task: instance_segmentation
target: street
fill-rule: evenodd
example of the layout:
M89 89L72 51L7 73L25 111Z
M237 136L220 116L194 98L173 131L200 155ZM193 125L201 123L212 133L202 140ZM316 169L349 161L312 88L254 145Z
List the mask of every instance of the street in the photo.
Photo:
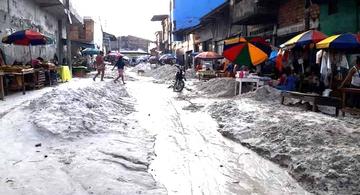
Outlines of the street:
M206 107L216 100L197 98L190 98L185 94L176 94L164 84L154 84L151 79L139 77L130 72L131 76L126 86L115 84L110 80L101 83L86 79L81 79L60 85L53 90L31 92L28 96L14 96L14 101L0 102L3 109L0 114L1 137L0 152L2 166L0 170L0 194L308 194L288 174L285 170L242 146L225 138L217 131L218 125L206 111Z

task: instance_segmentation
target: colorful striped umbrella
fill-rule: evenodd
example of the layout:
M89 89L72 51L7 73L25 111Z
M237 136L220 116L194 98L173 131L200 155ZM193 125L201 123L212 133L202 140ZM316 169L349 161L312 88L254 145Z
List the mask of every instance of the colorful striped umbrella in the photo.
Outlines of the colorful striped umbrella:
M300 34L294 37L280 46L281 48L288 47L302 47L308 45L312 43L317 43L327 38L327 36L321 32L319 31L314 30L310 30Z
M54 42L51 38L44 35L42 33L30 30L21 30L23 31L18 31L8 36L4 37L3 36L2 42L7 44L11 44L25 46L29 46L44 45L51 44Z
M220 59L224 58L224 57L220 55L215 52L209 51L211 52L202 52L195 56L195 58L202 59L210 59L208 60L216 59Z
M54 40L49 37L42 34L42 33L30 30L21 30L23 31L18 31L8 36L3 37L2 42L8 44L18 45L23 46L29 46L29 47L30 61L32 58L31 49L30 47L33 46L42 45L53 44L54 42Z
M269 43L264 39L259 37L251 38L245 39L247 38L241 37L239 38L235 38L229 39L225 41L223 56L234 63L241 65L251 66L251 65L255 66L267 60L271 52L271 48Z
M360 48L360 35L353 34L349 33L344 33L346 34L335 35L328 38L318 43L317 43L316 47L319 49L334 49L341 50L358 51Z

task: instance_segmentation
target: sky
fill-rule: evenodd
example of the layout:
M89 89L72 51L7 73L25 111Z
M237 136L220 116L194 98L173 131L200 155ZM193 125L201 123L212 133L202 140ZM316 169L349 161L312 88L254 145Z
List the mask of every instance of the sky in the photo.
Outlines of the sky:
M151 40L155 40L155 32L161 29L161 22L152 22L150 21L153 15L164 14L169 14L169 8L170 0L73 0L72 3L74 7L82 17L86 16L90 16L95 19L100 19L104 31L115 35L116 36L122 36L131 35Z

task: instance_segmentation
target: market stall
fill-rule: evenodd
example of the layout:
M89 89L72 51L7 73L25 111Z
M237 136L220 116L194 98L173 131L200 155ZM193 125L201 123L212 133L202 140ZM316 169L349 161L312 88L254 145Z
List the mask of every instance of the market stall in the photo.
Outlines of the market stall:
M8 36L3 37L2 42L6 44L16 45L23 46L28 46L29 48L30 59L28 63L23 63L15 62L14 65L6 65L0 66L0 71L4 71L5 88L6 93L10 90L22 90L25 95L26 88L40 88L45 86L46 84L51 85L56 82L57 78L57 70L55 65L49 62L45 62L42 58L32 59L32 56L30 47L33 46L45 45L55 43L52 39L44 35L39 32L31 30L21 30L23 31L18 31ZM17 64L25 64L29 64L27 66Z
M220 67L220 63L216 62L219 60L225 58L215 52L202 52L195 56L196 61L197 60L200 60L201 63L197 65L197 74L199 78L199 80L208 80L217 77L222 76L224 73L223 68Z
M225 40L224 54L223 52L223 56L230 61L235 64L228 65L227 71L233 74L236 80L239 84L239 94L242 94L243 90L243 86L251 85L252 90L255 90L264 84L271 79L266 77L262 77L256 74L250 74L248 69L256 67L264 62L268 59L270 55L272 50L270 44L266 42L263 38L258 37L248 38L240 37Z
M354 114L360 114L360 101L359 97L360 91L360 83L358 86L354 86L352 81L350 82L351 79L356 79L360 80L360 74L357 70L360 65L358 58L355 65L351 67L351 64L349 63L345 54L360 54L360 36L355 34L347 33L332 36L318 43L316 46L322 53L322 59L323 63L321 68L323 76L329 80L330 85L334 91L339 91L336 89L340 88L340 92L342 100L342 112L344 116L346 112ZM351 97L353 105L349 105L348 100L350 99L347 97ZM341 57L336 57L336 54L341 54ZM349 75L353 71L353 76Z
M34 70L31 66L19 66L3 65L5 66L0 66L0 72L3 72L3 77L7 78L6 79L5 82L5 94L8 94L9 89L18 90L22 90L23 94L25 94L25 90L27 86L30 87L34 87L35 83L33 79L35 71ZM13 82L7 82L6 80L10 80Z

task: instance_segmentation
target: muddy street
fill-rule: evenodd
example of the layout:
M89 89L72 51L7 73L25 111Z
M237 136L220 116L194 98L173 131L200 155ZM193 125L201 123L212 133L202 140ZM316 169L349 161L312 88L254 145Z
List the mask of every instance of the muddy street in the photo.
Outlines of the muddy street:
M27 99L21 96L14 96L14 104L3 102L4 106L0 117L2 143L0 153L3 166L0 170L2 184L0 188L1 194L158 194L309 194L303 189L283 169L242 146L224 137L217 131L218 125L207 112L207 106L216 100L197 98L191 99L185 94L174 93L166 84L155 84L150 78L130 77L126 86L115 84L110 80L100 83L85 79L58 86L53 90L33 92Z
M137 105L135 106L140 125L156 136L155 145L155 152L156 156L150 166L150 171L158 182L164 185L167 190L168 194L308 194L287 173L287 172L276 165L260 157L253 152L238 144L223 137L217 131L218 125L206 112L205 106L215 100L203 99L191 99L173 92L164 85L154 84L151 82L141 80L137 82L132 82L127 85L129 92L137 98Z

